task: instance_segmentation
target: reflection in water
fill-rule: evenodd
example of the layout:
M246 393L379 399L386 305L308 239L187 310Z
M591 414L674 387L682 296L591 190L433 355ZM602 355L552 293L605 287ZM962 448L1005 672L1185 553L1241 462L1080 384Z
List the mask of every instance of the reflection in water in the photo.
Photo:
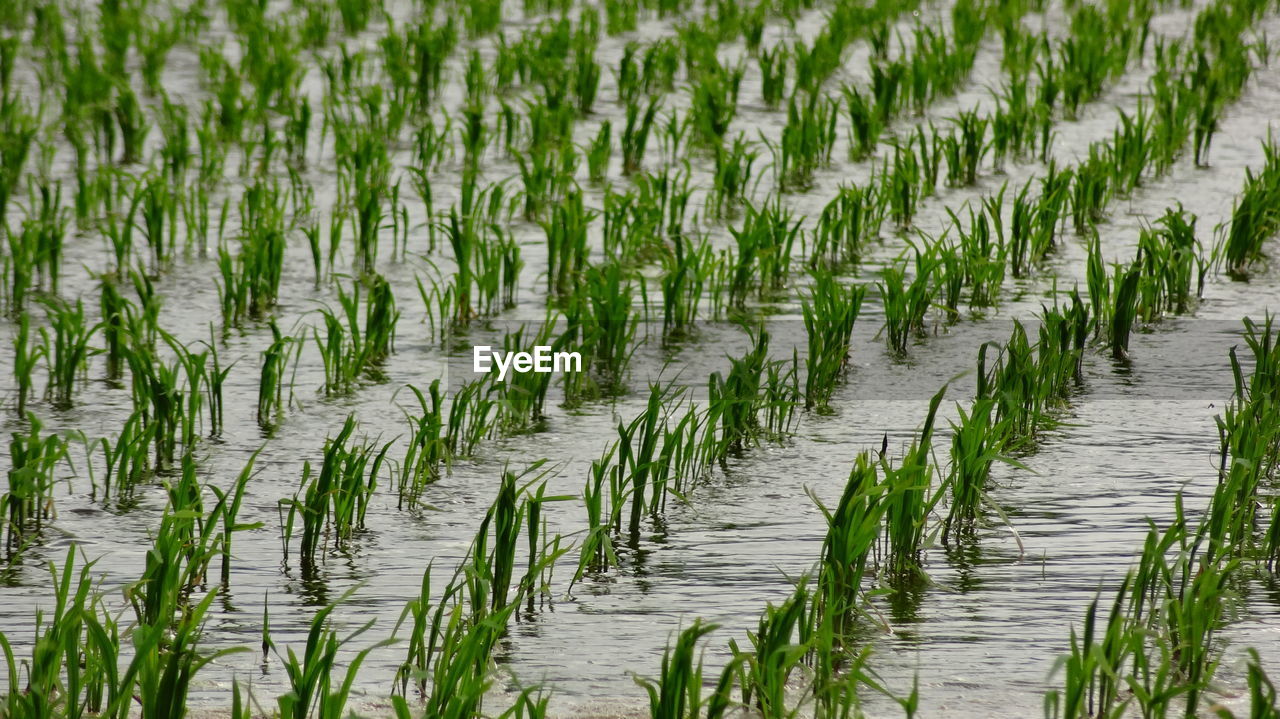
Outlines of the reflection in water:
M908 575L893 582L892 591L887 597L891 619L895 625L908 624L915 624L924 620L920 615L920 607L931 584L926 577ZM912 636L909 632L897 631L902 636Z
M301 598L303 606L319 608L327 606L330 602L331 593L324 569L310 562L303 562L299 570L299 579L286 584L287 591L296 594ZM285 573L286 579L293 579L287 567Z
M976 541L967 540L944 547L944 555L947 561L955 571L955 576L948 581L948 586L962 594L966 594L979 590L983 587L983 579L979 568L983 563L984 554L982 545Z

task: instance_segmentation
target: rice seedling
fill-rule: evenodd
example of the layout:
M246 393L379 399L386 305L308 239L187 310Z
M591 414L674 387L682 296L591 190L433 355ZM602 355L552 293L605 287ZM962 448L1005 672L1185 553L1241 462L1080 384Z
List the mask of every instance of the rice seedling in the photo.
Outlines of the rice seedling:
M691 89L691 103L688 120L694 129L698 144L713 151L722 146L726 134L736 112L739 91L745 68L740 65L734 68L726 68L715 62L703 70L700 76L695 79Z
M1183 314L1189 311L1193 302L1201 295L1209 262L1203 257L1195 235L1196 218L1179 209L1167 209L1155 227L1144 229L1139 237L1139 251L1137 261L1140 268L1139 293L1141 297L1137 316L1144 322L1153 322L1165 314Z
M796 94L792 95L788 109L787 121L778 144L772 145L767 142L774 159L774 170L779 192L802 191L811 187L813 175L816 170L829 164L836 137L836 126L837 116L833 103L819 97L818 93L812 93L798 104Z
M1056 167L1051 164L1048 173L1042 180L1042 193L1034 200L1028 198L1030 181L1014 196L1009 225L1009 259L1010 269L1014 277L1023 277L1047 256L1054 247L1059 223L1066 200L1070 176L1056 171Z
M519 167L523 189L525 218L530 221L535 221L543 216L546 205L563 196L568 189L572 178L572 164L576 162L576 155L567 146L558 156L567 163L564 167L557 163L557 154L549 152L532 154L526 163L526 155L522 153L515 155Z
M322 388L327 395L342 394L351 391L363 376L377 381L382 378L381 365L393 350L396 324L399 316L389 284L380 276L375 275L369 280L368 296L364 303L365 315L363 324L359 318L361 281L354 281L350 295L339 287L340 314L326 307L320 310L325 326L323 339L318 328L314 328L312 333L322 357L325 380Z
M358 671L365 658L377 647L387 644L389 639L361 650L348 663L344 674L337 674L338 653L341 648L371 628L373 619L342 639L330 626L329 618L338 603L333 603L323 608L313 617L302 656L298 656L291 647L286 648L287 654L281 657L291 690L277 698L277 705L281 716L290 719L306 719L313 716L322 719L337 719L342 716ZM342 677L341 683L334 687L334 678ZM269 646L279 653L272 641Z
M203 416L205 395L201 388L202 383L208 384L209 376L208 361L210 353L208 349L199 353L193 352L168 333L162 332L163 341L173 353L186 381L177 413L180 419L178 430L181 443L188 448L194 447L198 437L197 424Z
M763 328L752 332L752 349L741 358L731 358L731 367L727 373L712 373L708 383L708 413L705 423L704 448L709 461L723 462L730 454L739 453L763 439L779 439L789 432L800 397L797 369L794 362L768 360L769 335Z
M283 205L278 186L256 183L245 191L239 206L242 231L240 250L234 258L223 249L219 248L219 269L222 279L218 289L222 302L224 326L238 326L243 319L262 319L275 304L279 291L286 242Z
M1151 134L1151 119L1144 103L1139 104L1133 116L1121 111L1120 116L1121 123L1114 131L1108 150L1114 186L1122 193L1126 193L1141 184L1145 170L1152 161L1153 151Z
M386 207L392 188L388 178L390 160L385 142L373 132L344 125L336 126L343 129L336 137L339 169L342 180L340 193L349 203L353 213L358 269L364 273L375 273L380 231L386 226L387 212ZM354 133L354 137L344 136L347 132Z
M53 488L54 484L54 469L67 453L67 441L55 434L41 434L42 424L33 414L29 414L27 420L29 428L26 433L14 433L9 445L10 467L7 472L7 489L0 497L0 513L4 519L6 557L11 558L23 550L31 537L39 534L54 512Z
M655 483L651 490L648 486L651 473L655 471L654 458L658 448L657 443L662 434L659 424L661 420L663 393L661 387L653 386L651 390L646 410L625 426L620 424L618 428L619 440L616 446L619 450L618 465L620 495L623 491L630 495L631 503L628 530L631 537L635 538L639 535L641 519L647 507L654 514L662 499L662 485ZM650 491L651 501L646 503L645 492ZM623 490L628 484L629 491Z
M593 182L598 183L603 181L608 170L613 151L612 140L612 123L606 119L601 125L597 134L590 144L585 154L587 162L589 179Z
M784 286L790 274L793 248L801 229L801 220L795 217L791 209L782 207L780 199L762 208L749 207L740 229L729 228L736 244L736 256L732 257L733 269L729 290L729 303L741 309L752 289L762 298L776 295Z
M583 306L571 314L574 324L579 325L583 350L588 355L587 364L598 378L599 385L605 394L621 393L625 385L625 377L634 349L631 345L635 337L636 325L632 309L633 302L632 285L616 262L603 266L590 268L583 277L578 300Z
M748 705L754 705L763 717L775 718L793 716L786 703L787 686L792 673L798 668L809 649L804 640L809 620L807 613L810 591L802 578L791 595L779 605L768 604L760 618L757 631L748 633L752 651L740 651L731 639L731 644L736 656L744 660L744 673L746 677L742 684L742 703Z
M451 458L447 432L446 418L443 411L443 395L439 380L434 380L425 393L413 385L407 385L418 401L420 416L405 412L409 428L409 445L400 464L397 490L400 508L416 506L425 487L439 479L443 471L447 471Z
M846 111L849 116L848 140L849 144L849 161L864 160L872 154L884 129L884 119L877 106L856 88L851 86L845 86L843 90Z
M905 265L899 262L887 267L881 272L882 280L877 283L885 315L884 331L889 350L900 354L906 353L912 339L921 335L924 331L926 315L933 301L933 285L930 280L939 265L935 257L917 252L914 272L908 285Z
M806 357L805 401L806 409L826 409L837 384L842 378L847 367L850 337L866 293L865 286L841 287L835 278L827 272L819 271L815 273L810 296L801 306L808 342L808 353Z
M523 371L508 372L505 380L499 380L494 384L496 416L496 425L503 434L512 435L540 431L545 421L545 404L552 377L551 373ZM554 359L559 355L563 358L573 334L566 333L553 340L552 336L553 324L549 318L526 340L526 325L503 335L502 348L503 356L513 356L517 353L526 353L531 357L538 347L550 348L544 351ZM564 372L581 371L580 363L567 358L559 369Z
M25 417L27 401L33 389L33 374L37 363L44 355L46 348L44 344L32 345L30 341L30 316L24 313L18 316L18 325L14 340L14 375L17 385L17 397L15 407L18 417Z
M942 496L942 490L934 491L932 481L935 470L930 460L933 428L937 410L946 391L945 385L931 400L928 413L918 437L906 451L896 466L886 459L881 460L885 488L883 569L892 581L908 581L923 574L921 553L926 541L926 521Z
M1053 691L1046 699L1047 716L1076 716L1117 711L1135 700L1146 716L1164 716L1174 699L1183 695L1187 713L1194 714L1217 665L1211 646L1213 634L1220 621L1224 584L1238 566L1238 559L1228 559L1219 545L1222 511L1232 506L1231 491L1220 486L1200 527L1189 531L1180 494L1175 504L1176 520L1162 533L1152 525L1136 570L1131 570L1119 588L1101 641L1095 638L1097 599L1086 614L1083 637L1079 644L1073 629L1071 654L1059 661L1065 668L1065 691ZM1122 687L1126 683L1133 697L1123 698ZM1132 669L1125 673L1124 665L1132 658ZM1207 539L1206 552L1199 551Z
M1128 344L1134 321L1138 314L1138 291L1141 275L1137 267L1124 268L1116 266L1111 285L1111 295L1114 299L1114 304L1108 315L1110 322L1108 344L1115 359L1122 360L1128 358Z
M970 306L974 308L992 307L998 300L1006 273L1008 252L1003 236L1003 224L999 213L1003 192L993 198L988 198L980 212L970 208L967 228L963 227L959 218L952 214L953 227L956 231L958 252L963 274L963 284L970 288Z
M623 175L631 175L640 169L659 106L659 101L652 98L642 112L639 104L635 102L627 102L624 128L620 139L623 159Z
M976 109L963 112L951 120L956 124L953 131L946 136L943 143L947 167L948 184L954 186L963 186L972 185L976 182L978 167L991 145L985 139L989 122L986 117L979 117Z
M611 37L624 33L633 31L637 28L639 4L630 0L606 0L603 4L605 15L605 32Z
M82 302L77 300L74 306L58 298L42 298L49 328L41 328L41 353L46 361L48 381L45 393L45 398L58 408L68 408L72 405L77 381L85 374L88 358L98 352L88 344L102 324L89 325L86 319Z
M547 239L548 255L548 291L550 295L565 297L571 294L586 266L587 256L587 227L596 214L585 209L581 192L571 191L560 204L553 209L551 218L542 224Z
M27 112L26 103L16 101L7 91L2 95L5 101L0 104L0 126L5 130L0 133L5 139L0 145L0 216L5 216L10 201L16 189L20 186L23 170L38 129L38 119Z
M3 703L7 715L17 717L49 716L64 710L69 705L96 712L103 710L105 684L115 676L115 666L107 664L94 647L94 632L101 627L97 619L101 597L93 588L92 561L76 570L75 548L70 548L60 569L55 561L48 564L52 593L52 610L46 618L45 612L37 612L35 632L37 638L30 661L23 661L28 673L26 684L20 683L16 653L8 640L0 633L0 647L6 660L10 690Z
M994 425L1003 425L1000 440L1006 449L1011 450L1034 440L1042 428L1053 424L1053 411L1064 404L1070 391L1081 376L1082 353L1089 334L1099 321L1091 317L1077 294L1073 292L1070 305L1043 308L1037 342L1032 343L1023 325L1015 320L1011 337L1000 349L994 366L987 368L987 350L992 345L982 345L978 358L976 403L990 398L996 402Z
M259 385L257 412L257 421L261 427L270 428L287 406L284 394L286 385L292 398L293 375L296 375L297 361L302 345L292 337L283 335L273 321L270 325L272 333L272 342L263 353L263 357ZM293 373L286 378L289 373L290 358L294 360Z
M490 658L515 605L510 606L500 612L480 617L473 621L467 621L460 605L454 603L447 614L435 613L432 628L433 640L437 634L441 637L437 645L434 641L426 656L426 662L411 669L413 674L430 678L430 693L425 692L426 712L434 712L438 715L470 716L477 712L491 684L489 677ZM411 716L407 703L402 697L396 697L397 716L403 719Z
M737 213L737 208L746 205L753 166L759 155L739 135L729 148L717 147L715 154L715 169L713 178L714 186L707 199L707 211L710 216L716 218L734 217Z
M619 445L615 443L608 446L601 458L592 462L588 478L584 486L582 498L587 517L588 532L579 546L579 565L570 585L575 584L588 573L602 573L619 563L612 536L613 529L621 524L622 499L621 478L622 466L610 463ZM605 490L609 490L607 514Z
M763 50L756 56L760 69L762 98L766 106L773 108L777 106L786 94L786 81L788 60L791 56L784 44L779 43L770 50Z
M702 662L699 658L695 665L695 653L699 641L719 627L695 620L693 624L680 632L673 647L669 645L664 652L658 677L654 679L636 678L637 683L645 690L649 698L650 716L656 719L693 719L704 715L702 706L707 705L706 716L715 719L724 715L724 699L719 690L710 697L703 698ZM724 676L730 676L727 670Z
M672 245L672 252L663 256L663 273L661 281L663 308L663 339L668 342L675 342L688 337L694 332L708 277L715 268L716 259L709 244L705 242L695 245L681 236L676 236Z
M1009 420L995 421L995 403L988 397L974 402L966 413L962 407L957 407L959 422L951 422L952 430L951 462L946 480L950 493L950 504L942 532L942 541L947 542L952 538L961 541L972 537L985 496L992 465L996 460L1012 462L1002 454Z
M27 218L23 220L20 233L10 233L10 248L13 255L13 278L10 283L14 286L15 307L21 307L20 288L45 289L52 294L57 294L63 256L64 239L67 231L68 217L61 201L61 183L51 188L47 182L41 181L38 187L31 188L31 194L39 197L27 211ZM32 269L36 276L33 280L30 276Z
M915 150L915 135L907 144L895 141L891 170L887 159L882 174L888 176L880 181L886 192L890 218L901 228L909 227L916 213L926 185L927 172Z
M369 501L376 487L390 442L380 447L367 440L355 440L353 436L356 428L355 416L348 416L341 430L325 442L323 458L318 472L313 473L310 461L305 463L299 490L292 499L281 501L283 538L286 544L290 541L296 520L301 520L301 540L298 557L304 567L311 567L328 552L326 546L331 541L334 551L342 551L348 548L356 533L363 528Z
M1280 196L1280 155L1274 142L1268 141L1263 146L1265 161L1261 170L1255 174L1252 170L1247 170L1245 184L1242 192L1237 199L1223 244L1222 255L1226 259L1228 271L1239 274L1245 273L1250 265L1262 256L1262 245L1280 226L1280 221L1275 212Z
M1236 565L1236 559L1220 564L1207 558L1193 568L1189 559L1179 567L1182 581L1181 593L1175 598L1171 597L1164 608L1165 614L1164 621L1178 669L1187 687L1187 706L1196 707L1201 693L1208 685L1216 669L1217 662L1212 649L1212 638L1220 620L1223 595L1228 591L1227 580Z
M823 620L816 623L829 623L839 642L847 633L852 621L860 612L863 579L872 568L872 553L880 536L885 506L885 491L878 481L876 465L868 453L858 454L835 509L829 509L810 492L811 497L822 512L827 525L814 595L814 613Z
M487 382L482 379L465 384L454 393L449 410L446 438L446 445L450 455L456 457L468 457L473 455L476 446L491 435L496 423L494 419L497 412L497 401L490 397Z
M1055 690L1046 697L1046 717L1074 717L1094 715L1095 711L1114 712L1120 688L1116 673L1128 657L1133 640L1132 629L1128 627L1122 603L1131 575L1123 583L1106 621L1100 642L1096 637L1098 633L1097 620L1098 599L1093 600L1086 612L1082 636L1077 635L1075 629L1071 630L1071 655L1058 663L1064 668L1066 690L1060 694Z
M522 597L531 600L536 590L532 580L550 569L563 551L558 547L558 539L538 546L540 504L562 498L545 496L543 484L536 492L517 487L518 475L505 470L498 496L486 514L463 563L433 605L431 598L431 567L424 572L419 596L408 603L397 625L397 631L411 617L408 654L398 676L400 695L392 698L397 717L411 716L405 696L409 681L415 681L429 715L471 716L478 712L491 681L494 651ZM510 597L518 545L523 522L527 522L529 554L527 572L515 585L516 596Z
M101 448L105 470L103 485L103 501L109 501L113 496L113 486L117 502L125 505L133 489L152 475L153 468L149 449L155 441L156 424L146 424L143 413L136 411L126 419L114 441L106 437L101 438L96 442ZM91 493L93 499L97 499L98 487L95 480Z
M1272 719L1280 713L1276 711L1277 697L1275 686L1263 669L1257 651L1251 648L1248 651L1249 659L1247 665L1247 682L1249 689L1251 713L1257 719Z
M233 535L237 532L254 530L263 527L262 523L242 523L238 521L239 512L242 505L249 480L255 476L254 467L261 450L259 447L251 456L227 492L209 484L210 491L214 493L217 502L211 513L211 517L220 517L223 528L220 540L221 568L221 581L224 587L230 584L231 561L233 557L232 548Z
M158 631L168 630L174 624L178 609L188 601L192 592L206 583L209 565L218 554L224 538L216 533L225 504L206 514L193 460L188 453L182 460L181 479L175 484L165 483L168 502L159 529L148 552L142 576L126 588L125 595L139 623ZM163 698L152 688L148 699ZM136 666L143 671L153 671L153 667L142 664Z
M857 265L860 261L868 243L879 238L884 216L884 203L877 185L870 184L864 187L852 186L842 186L837 194L822 210L813 231L809 262L816 266L821 262L831 268Z

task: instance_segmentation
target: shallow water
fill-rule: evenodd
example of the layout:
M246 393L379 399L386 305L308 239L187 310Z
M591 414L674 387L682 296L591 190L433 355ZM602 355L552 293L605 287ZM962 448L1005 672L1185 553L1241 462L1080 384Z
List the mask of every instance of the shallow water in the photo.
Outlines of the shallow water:
M894 690L905 693L918 675L923 717L1037 716L1054 659L1065 651L1069 630L1099 590L1106 592L1129 567L1147 530L1146 519L1169 522L1180 490L1193 514L1204 506L1216 480L1216 415L1232 389L1227 350L1239 341L1239 319L1276 307L1280 276L1265 270L1247 284L1211 275L1195 319L1170 320L1134 338L1131 365L1117 366L1101 356L1089 358L1084 386L1059 425L1023 463L1032 471L1000 466L993 496L1012 522L984 530L977 546L959 553L937 546L926 553L931 583L912 596L878 600L887 629L872 638L873 666ZM971 370L982 342L1006 339L1013 319L1028 320L1053 290L1084 281L1084 247L1069 235L1042 275L1009 285L999 310L938 328L901 362L875 336L884 313L870 297L855 330L852 373L833 401L832 416L803 415L793 442L750 450L693 492L687 505L674 503L619 570L566 590L576 555L570 553L556 572L554 597L537 612L519 615L500 651L502 664L522 683L547 682L557 714L643 710L644 698L631 676L654 674L670 634L699 616L722 626L706 645L709 667L728 659L728 638L742 640L767 602L781 600L819 554L825 527L808 491L828 503L837 497L855 455L887 438L895 449L909 442L926 412L929 396L954 377L944 415L972 394ZM282 561L277 502L296 491L304 460L317 461L324 436L354 412L364 433L388 440L406 431L402 412L413 401L402 386L465 373L466 356L444 352L429 337L413 280L424 260L391 261L388 239L378 268L392 284L402 315L386 381L334 400L314 392L323 377L314 346L306 347L296 377L296 406L270 439L254 422L258 356L271 339L265 326L234 333L218 349L224 363L238 362L227 383L227 428L198 449L203 476L225 487L256 449L264 447L240 517L265 527L238 535L231 581L211 613L205 641L211 648L258 645L265 601L277 645L302 643L314 609L353 590L334 615L340 634L375 619L374 628L345 650L351 652L389 635L428 563L446 569L462 559L505 467L551 458L550 493L576 494L620 419L633 417L644 403L643 391L571 411L552 406L545 432L490 441L425 493L428 510L400 511L385 482L350 553L329 556L315 578ZM93 502L83 470L58 490L58 517L43 541L0 577L0 628L18 648L30 646L33 613L49 599L44 562L61 560L69 543L77 543L110 593L136 578L166 497L159 485L139 489L136 506L124 509ZM1101 238L1108 260L1132 257L1141 225L1177 201L1197 215L1206 245L1216 224L1228 218L1246 168L1257 160L1280 94L1280 67L1259 68L1245 95L1226 112L1207 169L1183 161L1168 175L1116 203ZM165 302L160 324L187 343L207 338L218 308L214 260L193 254L156 282ZM1222 635L1230 645L1220 679L1229 691L1240 688L1239 648L1257 646L1272 674L1280 670L1280 590L1257 579L1238 603L1236 620ZM47 427L110 437L132 407L127 390L108 385L96 360L72 410L36 406ZM1063 163L1111 132L1119 109L1132 111L1148 72L1139 66L1072 122L1061 123L1053 154ZM199 675L193 703L222 707L232 676L248 681L265 706L286 681L280 662L248 653L226 657ZM295 335L319 321L313 309L336 298L332 288L314 289L306 244L289 247L278 313L282 330ZM681 377L697 387L747 345L743 332L725 324L710 324L672 360ZM511 227L525 258L519 306L498 321L540 321L545 308L545 243L539 227L519 222ZM925 233L939 233L947 221L945 210L1039 175L1045 168L1032 162L928 200L916 223ZM925 113L936 121L987 101L985 87L999 73L999 40L988 37L969 86ZM110 252L104 239L89 234L67 243L63 295L92 286L83 267L105 267ZM357 692L375 704L387 695L404 649L394 646L373 651L359 675ZM869 177L870 162L820 172L813 189L790 204L800 214L815 215L840 184ZM750 64L735 128L778 135L785 116L753 101L758 74ZM804 343L795 299L777 304L769 322L777 357ZM619 121L612 76L604 72L597 117L578 126L579 139L592 137L600 119ZM655 346L636 356L631 388L673 371ZM584 526L580 504L564 501L547 510L552 528L570 537ZM887 237L855 277L865 282L906 247L903 237ZM166 72L166 83L192 82L199 68L191 52L177 49ZM320 157L306 175L320 198L334 196L336 179ZM1179 34L1195 11L1162 12L1156 32ZM437 208L451 203L457 167L445 167L437 181ZM860 42L847 60L847 79L863 79L868 49ZM1 392L12 393L12 355L0 357ZM486 168L493 180L515 169L495 152ZM605 41L600 64L614 68L622 47ZM796 36L813 33L817 12L797 23ZM644 26L640 38L670 31L668 23ZM873 712L894 713L887 701L867 697ZM0 427L8 433L23 427L7 412ZM712 226L708 234L722 247L729 235ZM1280 23L1273 16L1258 29L1275 35ZM706 168L694 168L694 183L707 183ZM494 336L478 329L463 344ZM1060 6L1042 20L1052 28ZM314 71L307 87L321 91ZM421 230L409 240L426 245Z

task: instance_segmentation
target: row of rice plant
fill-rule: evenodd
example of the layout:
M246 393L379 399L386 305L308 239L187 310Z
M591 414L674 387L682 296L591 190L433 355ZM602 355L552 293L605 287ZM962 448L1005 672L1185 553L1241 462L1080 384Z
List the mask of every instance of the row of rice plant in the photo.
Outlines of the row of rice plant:
M1273 565L1274 543L1260 538L1275 535L1273 515L1269 531L1261 532L1259 479L1271 469L1275 454L1273 377L1270 371L1276 359L1275 333L1270 316L1261 325L1245 320L1245 340L1254 361L1253 373L1245 375L1234 349L1230 350L1237 383L1233 399L1217 419L1221 441L1221 464L1217 486L1207 507L1199 517L1188 516L1179 493L1174 520L1166 527L1151 526L1135 568L1123 578L1108 609L1095 599L1086 611L1082 631L1071 630L1070 652L1058 664L1062 687L1049 693L1046 708L1049 717L1078 717L1114 714L1132 707L1146 716L1196 715L1222 661L1218 631L1230 619L1232 582L1252 565L1264 569ZM1251 716L1270 716L1274 711L1274 690L1262 671L1255 651L1247 664Z

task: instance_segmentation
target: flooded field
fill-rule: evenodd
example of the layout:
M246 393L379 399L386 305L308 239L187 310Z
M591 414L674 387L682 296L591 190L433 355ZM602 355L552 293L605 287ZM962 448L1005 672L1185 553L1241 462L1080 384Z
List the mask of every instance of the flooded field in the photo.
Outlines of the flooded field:
M490 717L1280 717L1268 677L1280 673L1280 507L1274 474L1280 450L1280 347L1269 315L1279 305L1280 151L1270 138L1280 99L1280 6L1271 1L725 0L688 5L667 0L105 0L11 0L0 7L0 334L0 406L7 484L0 486L0 647L7 660L0 718L109 716ZM581 372L475 372L475 347L577 352Z

